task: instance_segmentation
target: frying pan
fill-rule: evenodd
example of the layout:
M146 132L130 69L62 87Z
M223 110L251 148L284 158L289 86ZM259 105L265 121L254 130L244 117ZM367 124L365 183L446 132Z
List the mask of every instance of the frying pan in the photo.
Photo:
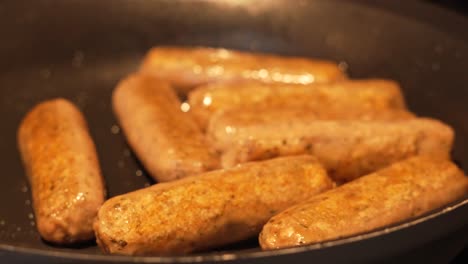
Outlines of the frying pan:
M2 168L0 187L0 263L109 263L113 262L126 263L138 262L151 263L186 262L219 263L275 263L312 261L316 263L415 263L448 263L468 242L468 197L418 218L358 236L298 248L261 252L255 239L207 252L184 256L129 257L102 255L93 243L79 245L73 248L56 247L41 240L36 231L28 186L16 146L16 130L22 117L36 102L53 97L65 97L76 103L86 116L95 142L110 197L143 187L153 183L128 147L112 113L110 103L111 92L118 80L136 69L140 59L149 48L155 45L202 45L331 59L348 66L350 76L355 78L378 77L395 79L401 83L410 108L418 114L438 118L453 126L457 134L453 157L463 166L468 164L468 122L464 121L467 115L468 81L468 22L465 18L427 2L405 1L329 1L169 0L136 0L66 1L37 0L33 1L1 1L0 6L0 107L2 116L0 135L0 161Z

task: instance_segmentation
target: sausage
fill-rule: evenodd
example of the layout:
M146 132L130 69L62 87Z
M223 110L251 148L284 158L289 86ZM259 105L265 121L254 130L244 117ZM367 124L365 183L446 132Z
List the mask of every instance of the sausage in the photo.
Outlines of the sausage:
M98 245L107 253L115 253L128 255L188 253L218 246L256 236L269 218L278 212L307 198L333 187L333 183L328 177L322 166L312 156L298 156L294 157L286 157L260 162L247 163L228 170L219 170L167 183L157 184L147 188L112 198L103 205L99 212L95 227Z
M104 201L105 193L104 185L94 144L89 134L86 122L82 114L71 102L60 98L43 102L35 106L24 118L19 126L17 139L20 153L28 178L31 187L33 204L38 231L45 240L58 244L67 244L89 240L94 237L93 222L101 205Z
M259 237L259 241L262 249L274 249L309 244L355 235L419 216L448 203L462 197L468 193L468 179L459 168L450 161L418 156L400 162L329 191L313 197L307 201L290 208L271 218L264 227Z
M195 121L188 114L181 111L179 99L168 83L147 75L130 75L119 83L113 94L113 109L121 125L129 143L144 166L156 181L170 181L214 169L219 167L219 158L206 144L204 136Z
M215 112L232 108L243 108L258 105L272 108L305 107L313 111L345 113L349 109L356 111L377 113L386 112L390 109L406 110L405 101L398 83L390 80L372 79L364 80L350 80L326 84L312 84L308 85L288 84L268 84L252 81L237 83L218 83L202 86L191 92L188 97L191 112L202 127L206 127L209 119Z
M287 121L264 123L260 126L252 126L245 130L233 128L213 131L208 131L210 140L215 148L224 153L221 158L223 167L227 168L243 162L266 159L279 156L303 154L311 154L317 157L323 164L333 179L339 182L346 182L379 169L395 162L417 154L426 154L448 159L453 142L454 132L450 127L437 120L426 118L414 118L414 119L390 121L370 120L319 120L311 122L296 120L292 122Z
M237 134L250 135L256 134L256 131L264 129L264 127L272 128L277 125L280 127L293 123L307 124L321 120L403 120L415 118L415 115L405 110L396 109L396 110L391 109L379 111L371 111L360 109L351 109L345 108L331 109L300 107L275 108L259 106L251 106L249 107L231 108L223 111L219 111L211 117L207 130L208 134L214 139L221 139L221 141L235 139Z
M301 83L328 82L342 79L346 77L336 63L329 61L296 57L289 57L267 54L244 52L217 48L197 47L175 47L161 46L152 48L147 54L140 68L140 72L150 74L169 81L180 93L185 94L196 86L212 82L224 80L235 80L250 79L273 83Z

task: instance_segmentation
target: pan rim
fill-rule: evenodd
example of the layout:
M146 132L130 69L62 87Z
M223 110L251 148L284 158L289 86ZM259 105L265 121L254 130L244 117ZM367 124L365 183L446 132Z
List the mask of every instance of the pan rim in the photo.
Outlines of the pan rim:
M205 253L182 256L134 256L112 255L99 255L95 254L45 250L5 244L0 244L0 251L8 251L14 253L25 253L32 254L37 256L61 258L70 260L91 261L109 261L121 263L133 262L150 263L197 263L211 261L216 262L237 260L240 259L253 259L301 253L318 250L365 240L380 236L380 237L421 224L430 220L444 215L456 210L460 210L463 207L468 207L468 197L465 196L463 199L447 205L434 212L413 219L405 222L380 228L376 230L327 241L296 247L262 251L248 252L233 252Z

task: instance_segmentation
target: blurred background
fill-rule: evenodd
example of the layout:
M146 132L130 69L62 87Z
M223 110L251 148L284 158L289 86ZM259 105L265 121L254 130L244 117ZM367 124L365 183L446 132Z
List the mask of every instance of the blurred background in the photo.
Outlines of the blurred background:
M430 2L453 9L466 15L468 15L468 1L466 0L431 0Z
M446 8L454 10L462 14L468 18L468 1L466 0L431 0L430 2L434 3ZM468 248L465 248L465 249L462 253L457 256L457 258L452 261L451 264L466 263L468 263ZM468 35L468 29L466 29L467 33Z

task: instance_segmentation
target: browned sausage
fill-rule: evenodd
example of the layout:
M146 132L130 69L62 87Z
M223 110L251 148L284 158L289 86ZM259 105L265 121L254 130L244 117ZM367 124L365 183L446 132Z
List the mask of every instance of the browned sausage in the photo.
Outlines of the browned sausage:
M313 197L307 201L284 211L271 219L264 227L259 237L260 246L264 249L274 249L314 243L357 234L409 219L415 217L442 206L461 197L468 193L468 179L458 167L449 161L435 159L431 157L413 157L339 187L335 189Z
M94 235L92 225L98 210L104 200L105 193L103 181L94 144L88 132L86 121L78 109L71 103L64 99L55 99L38 104L25 116L18 130L18 145L31 187L34 211L39 233L47 241L60 244L67 244L92 239Z
M295 156L245 164L228 170L218 170L172 182L160 184L110 199L100 209L95 226L96 235L98 243L105 252L130 255L158 253L162 254L177 253L185 253L214 247L241 240L258 234L268 219L279 211L333 187L333 183L327 176L322 166L312 156Z
M131 75L119 83L113 94L113 107L129 143L145 167L157 181L170 181L214 169L219 167L218 157L211 151L205 142L204 136L191 116L180 110L180 102L175 93L167 83L150 76L140 75Z
M425 118L416 118L405 120L393 121L319 120L311 122L300 120L277 122L273 119L270 123L264 122L258 126L252 125L244 129L233 127L208 131L211 140L216 148L223 152L222 161L223 167L230 167L243 162L266 159L278 156L303 154L308 153L316 156L323 164L333 179L340 182L351 180L413 155L426 154L444 158L448 158L453 143L454 133L450 127L436 120Z
M214 139L221 138L228 138L235 139L238 134L252 135L265 127L272 129L276 124L280 127L287 124L296 123L305 124L322 120L402 120L415 118L414 114L410 113L409 111L397 109L391 109L379 111L372 111L360 109L349 108L329 109L313 109L305 107L294 107L296 106L274 108L259 106L232 108L224 111L220 111L213 115L211 119L207 130L212 134Z
M141 72L148 73L169 81L173 85L182 93L186 93L196 86L216 81L229 80L252 79L272 83L297 83L304 84L318 82L326 82L344 79L345 75L334 62L296 57L289 57L267 54L253 53L222 49L199 47L189 48L185 47L166 47L162 46L151 49L146 56L140 68Z
M335 113L335 116L346 115L347 109L359 112L371 112L377 115L381 112L388 113L390 109L406 110L404 99L399 86L396 82L388 80L370 79L367 80L350 80L326 84L297 85L291 84L278 84L274 85L251 81L238 83L218 83L202 86L193 91L189 95L190 112L194 115L201 127L205 127L209 119L215 112L232 108L244 108L259 105L272 108L299 107L305 107L310 111L324 114L329 113Z

